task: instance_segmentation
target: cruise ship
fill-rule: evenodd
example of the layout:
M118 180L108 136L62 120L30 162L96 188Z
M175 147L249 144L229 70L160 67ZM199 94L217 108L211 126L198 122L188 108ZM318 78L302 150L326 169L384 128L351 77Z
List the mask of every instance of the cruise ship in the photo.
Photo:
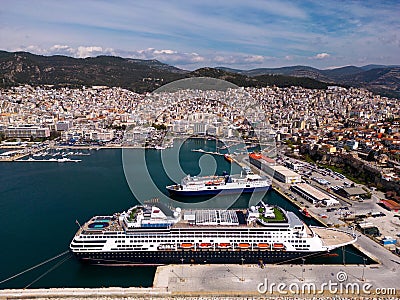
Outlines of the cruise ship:
M288 263L299 258L320 255L326 255L336 248L353 243L356 239L353 235L336 229L317 227L310 227L301 221L294 213L275 206L269 206L262 202L248 209L228 210L208 209L190 210L172 209L161 203L153 203L134 206L127 211L109 216L95 216L79 228L70 245L70 249L80 260L95 264L114 265L144 265L222 263L262 264L267 263Z
M184 178L182 180L180 184L170 185L166 187L171 195L184 196L198 196L207 195L228 194L253 193L254 192L265 192L269 190L271 186L271 180L266 177L251 173L244 174L230 175L225 174L222 176L203 176L201 177L188 175Z

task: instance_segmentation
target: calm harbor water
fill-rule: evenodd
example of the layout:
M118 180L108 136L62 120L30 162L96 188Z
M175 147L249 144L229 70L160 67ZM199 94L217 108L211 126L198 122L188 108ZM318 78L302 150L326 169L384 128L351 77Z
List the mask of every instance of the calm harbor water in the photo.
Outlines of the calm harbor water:
M0 208L1 216L0 237L1 241L0 254L0 281L66 251L71 240L78 228L75 221L85 222L94 215L110 214L124 210L138 203L131 191L126 180L122 163L122 149L103 149L98 151L92 151L90 156L81 156L81 163L43 163L21 162L0 163ZM0 288L23 288L32 283L31 287L91 287L114 286L148 286L152 284L155 268L149 267L108 267L85 265L72 258L57 266L66 255L61 258L53 261L7 282L0 284ZM233 173L240 173L240 168L225 161L223 156L215 156L215 161L203 154L190 150L201 148L210 151L215 151L215 141L188 140L182 146L164 150L167 155L177 152L182 171L194 175L215 171L219 174L231 168ZM160 150L146 150L146 164L153 180L162 193L166 194L165 186L174 182L163 171ZM280 205L284 208L298 213L297 208L285 200L272 190L264 197L268 203ZM361 254L351 246L345 249L346 263L364 263ZM342 250L337 250L339 256L310 259L305 263L342 263ZM247 207L249 200L248 196L241 196L232 207ZM142 155L144 150L132 149L128 153L134 157ZM147 189L147 185L140 185L140 189ZM37 280L42 274L46 275ZM141 169L134 172L140 173Z

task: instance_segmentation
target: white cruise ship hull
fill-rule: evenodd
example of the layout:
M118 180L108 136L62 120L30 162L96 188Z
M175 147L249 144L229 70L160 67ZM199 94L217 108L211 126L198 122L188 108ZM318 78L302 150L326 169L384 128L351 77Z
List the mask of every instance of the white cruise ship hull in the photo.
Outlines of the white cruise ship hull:
M165 264L238 263L251 264L280 263L291 262L299 258L328 253L336 248L355 242L355 237L348 233L334 229L318 227L309 227L305 224L292 212L287 212L280 208L265 205L253 206L247 210L220 210L212 209L190 210L182 210L178 208L174 211L170 210L166 205L159 203L155 205L134 206L125 212L111 216L96 216L82 226L71 241L70 248L77 258L88 263L119 265L160 265Z

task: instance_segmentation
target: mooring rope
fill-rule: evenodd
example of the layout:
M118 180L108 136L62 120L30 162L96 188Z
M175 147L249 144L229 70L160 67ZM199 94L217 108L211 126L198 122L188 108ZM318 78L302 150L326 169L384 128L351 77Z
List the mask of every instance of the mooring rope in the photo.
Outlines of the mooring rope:
M53 257L42 262L19 273L9 277L1 281L0 280L0 284L1 284L17 277L23 274L39 267L62 256L70 252L71 251L67 250Z
M42 274L33 281L23 288L25 289L29 287L36 282L55 269L61 265L72 257L72 254L67 257L63 259L56 264L51 268Z

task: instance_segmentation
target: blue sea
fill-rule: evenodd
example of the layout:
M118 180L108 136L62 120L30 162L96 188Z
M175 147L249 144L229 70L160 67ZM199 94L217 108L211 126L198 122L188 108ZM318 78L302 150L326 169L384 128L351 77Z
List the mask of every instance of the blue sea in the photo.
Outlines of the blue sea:
M69 244L78 228L76 221L83 223L95 215L106 215L123 211L136 204L155 197L172 205L190 206L197 202L204 206L208 205L205 199L190 200L180 204L180 200L169 200L165 186L177 182L184 174L203 175L211 173L220 174L224 171L240 174L241 168L224 160L223 156L214 156L191 151L200 148L209 151L215 151L217 142L200 139L191 139L184 141L175 140L174 147L162 151L138 149L110 149L92 150L90 156L80 156L81 162L77 163L35 162L0 162L0 211L1 215L0 230L0 281L10 277L68 250ZM83 264L66 254L61 257L6 282L0 284L0 288L49 287L66 287L151 286L155 272L154 267L108 267ZM266 202L279 205L298 214L298 209L271 190L264 198ZM362 256L353 248L348 248L346 254L346 263L363 263ZM308 263L341 263L342 257L339 250L339 257L318 258ZM233 207L248 207L249 196L241 196L229 205Z

